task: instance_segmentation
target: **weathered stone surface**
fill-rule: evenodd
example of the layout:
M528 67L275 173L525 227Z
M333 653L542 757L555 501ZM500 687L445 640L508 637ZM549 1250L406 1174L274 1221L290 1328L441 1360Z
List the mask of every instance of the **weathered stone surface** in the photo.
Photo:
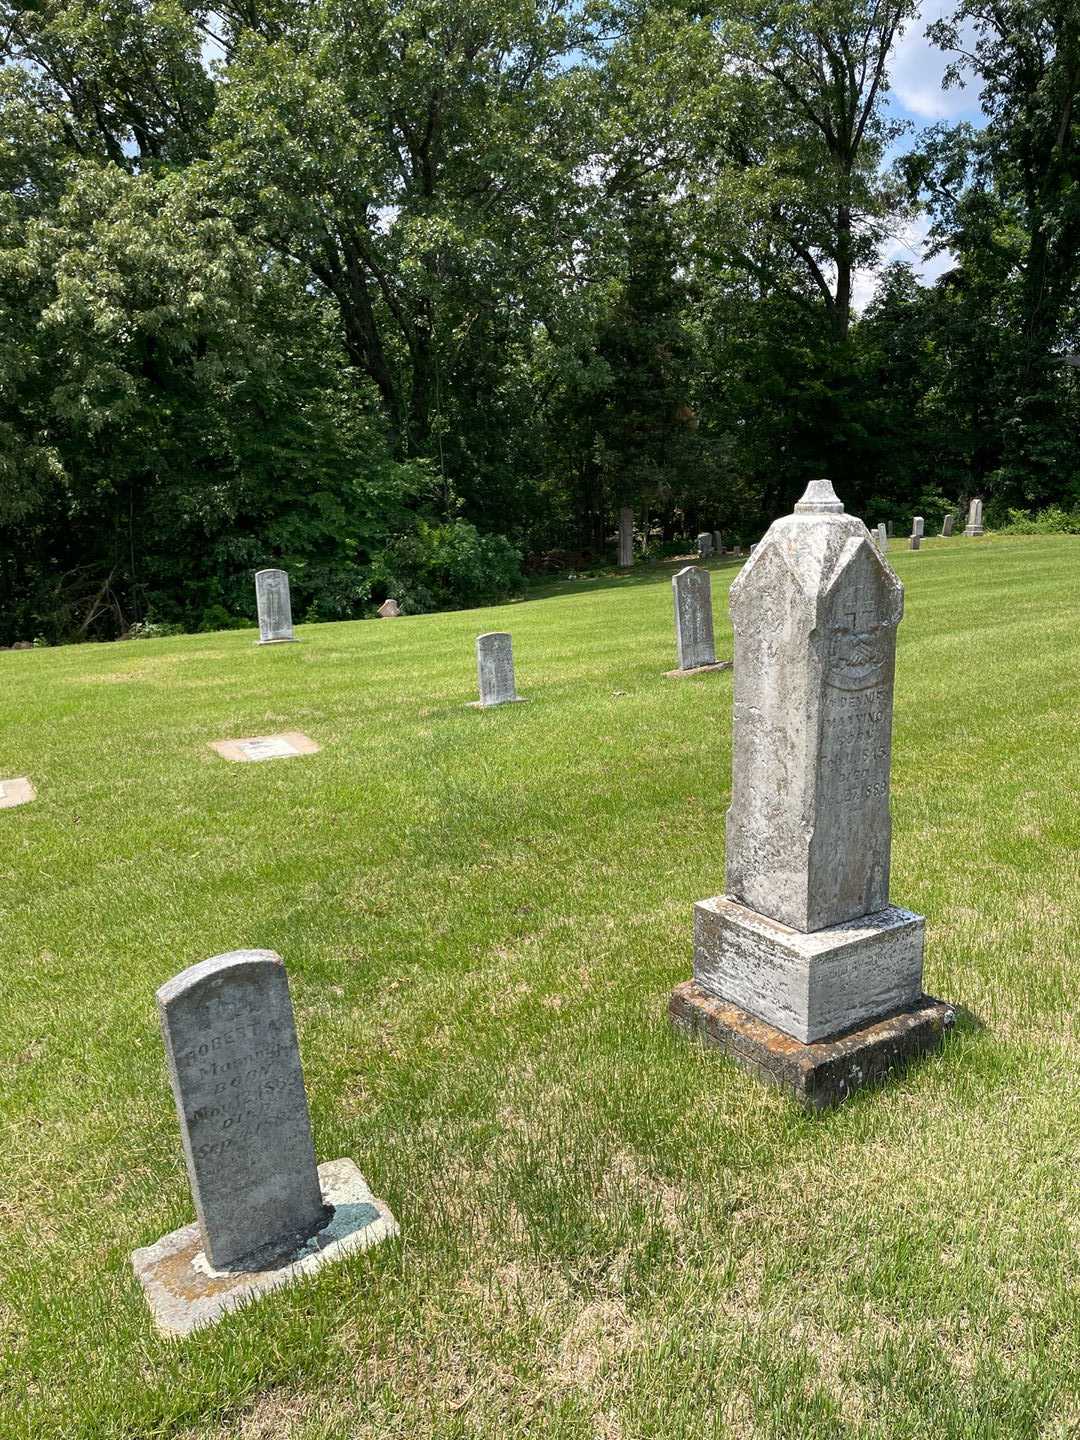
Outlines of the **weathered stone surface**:
M511 635L506 632L488 632L477 637L476 646L478 677L480 697L477 702L472 702L476 708L487 708L506 703L518 702L522 700L516 691Z
M701 532L696 539L696 548L699 559L705 559L709 558L713 550L713 542L711 532Z
M976 498L970 502L967 524L963 535L972 537L981 536L984 532L982 516L983 508L983 500Z
M267 569L256 573L255 580L258 617L260 632L259 644L270 644L294 642L289 582L287 572L280 569Z
M289 1253L261 1269L215 1272L206 1263L199 1226L195 1223L171 1233L154 1244L134 1251L131 1258L159 1330L169 1337L182 1337L218 1321L229 1311L355 1252L360 1252L399 1232L397 1222L385 1202L374 1196L354 1163L348 1158L323 1163L317 1168L322 1200L329 1217L326 1224Z
M285 969L280 957L271 951L243 950L219 955L188 968L158 989L157 1001L192 1192L206 1261L217 1270L266 1268L248 1263L253 1256L294 1246L325 1224L327 1218L316 1168L306 1096Z
M776 521L732 585L729 602L735 634L733 789L727 824L727 892L752 909L799 930L814 931L887 907L890 852L889 773L896 627L903 612L903 588L860 520L845 514L828 481L813 482L791 516Z
M876 543L880 553L885 554L888 550L888 533L884 523L879 523L876 532Z
M808 934L765 917L724 895L699 902L694 906L694 979L705 992L732 1002L801 1042L816 1041L914 1003L921 993L924 932L923 918L896 906Z
M620 510L619 515L618 548L618 564L620 568L631 568L634 563L633 545L634 541L634 516L632 508L623 506Z
M956 516L951 513L945 517L941 534L944 539L953 536Z
M912 535L922 538L925 532L925 524L924 517L916 515L913 519Z
M921 545L921 535L913 534L910 538L909 548L912 550L919 550Z
M30 802L36 799L36 790L31 780L27 777L17 777L0 781L0 809L13 808Z
M392 598L387 598L378 608L377 612L380 618L399 618L402 613L398 602Z
M711 596L711 582L709 572L694 566L688 566L678 572L672 579L674 602L678 668L684 670L716 664Z
M241 762L255 762L277 758L287 758L300 755L318 753L321 747L307 736L299 732L287 732L277 735L218 740L210 743L210 748L227 760Z
M834 1038L803 1045L739 1007L707 994L692 980L676 986L668 1005L673 1026L726 1053L736 1064L770 1084L778 1085L810 1110L821 1110L840 1103L858 1090L878 1084L916 1058L941 1049L944 1036L955 1023L955 1010L944 1002L922 995L912 1006Z

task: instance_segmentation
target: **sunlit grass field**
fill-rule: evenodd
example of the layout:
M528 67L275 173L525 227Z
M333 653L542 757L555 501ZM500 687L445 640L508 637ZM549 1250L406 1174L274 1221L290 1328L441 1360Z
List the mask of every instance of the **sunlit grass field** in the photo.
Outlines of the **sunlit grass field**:
M731 672L675 681L670 565L633 576L550 587L540 599L480 612L300 628L301 645L257 648L250 632L0 655L0 778L30 775L38 801L0 814L0 1219L0 1437L194 1440L443 1440L490 1437L836 1440L1006 1436L1061 1440L1080 1435L1080 538L984 538L890 550L908 593L897 668L892 899L927 916L927 990L962 1007L943 1055L817 1119L667 1028L669 990L690 973L691 903L723 889L723 821L730 788ZM319 1160L350 1155L399 1218L401 1237L241 1312L185 1343L157 1338L127 1255L193 1217L154 1004L154 988L190 963L239 946L277 949L289 969ZM474 635L510 628L525 705L475 711ZM226 763L207 742L284 730L306 731L322 753L255 764ZM712 566L718 653L732 653L725 594L739 561Z

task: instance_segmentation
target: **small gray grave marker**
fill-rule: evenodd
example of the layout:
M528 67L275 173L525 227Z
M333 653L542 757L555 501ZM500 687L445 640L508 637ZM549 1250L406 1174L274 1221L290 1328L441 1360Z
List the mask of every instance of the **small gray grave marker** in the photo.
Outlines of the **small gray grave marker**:
M633 545L634 539L634 516L632 508L625 506L620 509L619 516L618 545L618 567L623 568L632 568L634 561Z
M964 532L964 536L975 537L981 536L984 532L982 515L983 509L983 500L976 498L970 502L968 520Z
M943 538L950 538L953 534L956 517L952 512L945 516L941 534Z
M879 523L876 529L875 536L878 549L882 554L887 553L888 549L888 534L884 523Z
M286 643L295 643L291 612L291 601L288 575L284 570L271 568L256 573L255 578L257 607L260 632L259 645Z
M920 549L922 535L916 534L912 534L910 538L910 549L916 551Z
M188 968L158 989L157 1000L189 1178L199 1222L133 1253L132 1260L160 1328L170 1334L184 1334L262 1290L273 1288L352 1249L363 1248L397 1231L392 1215L371 1193L350 1160L317 1167L287 979L281 958L270 951L245 950L222 954Z
M912 535L921 539L924 535L925 529L925 524L924 517L916 515L913 519Z
M488 708L507 703L521 702L524 697L520 697L516 691L511 635L507 632L488 632L477 637L476 648L478 679L480 699L471 703L474 708Z
M714 531L712 534L714 553L718 555L723 555L723 550L722 535L720 531Z
M377 612L380 618L399 618L402 613L398 602L392 598L388 598L378 608Z
M678 669L667 673L672 676L678 676L710 668L728 668L726 664L717 665L715 653L711 596L711 579L708 571L694 566L687 566L672 578L678 663Z
M713 546L712 536L711 532L701 532L696 539L696 546L699 559L707 559L711 555Z

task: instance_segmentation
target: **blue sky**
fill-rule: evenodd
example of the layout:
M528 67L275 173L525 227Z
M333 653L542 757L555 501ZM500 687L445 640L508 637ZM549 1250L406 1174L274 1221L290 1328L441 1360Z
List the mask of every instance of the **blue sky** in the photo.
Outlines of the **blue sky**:
M895 44L890 63L891 90L888 108L897 116L910 122L913 128L896 146L899 153L910 148L919 131L939 121L980 123L982 118L976 88L943 88L942 76L952 57L939 50L925 36L927 25L953 11L955 0L924 0L919 15ZM900 260L910 263L925 282L930 283L953 263L946 252L927 262L923 257L927 220L922 217L900 228L883 249L882 258L887 261ZM877 281L873 273L861 272L855 280L855 308L861 308L871 298Z

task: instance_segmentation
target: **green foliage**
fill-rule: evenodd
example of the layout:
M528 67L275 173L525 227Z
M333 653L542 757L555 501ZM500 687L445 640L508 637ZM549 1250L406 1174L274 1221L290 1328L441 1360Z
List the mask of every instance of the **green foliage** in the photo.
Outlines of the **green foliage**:
M481 535L473 525L462 520L445 523L430 523L420 520L413 532L397 539L375 557L367 584L373 604L392 596L406 614L444 609L467 608L500 601L520 592L523 585L520 552L502 535Z
M999 533L1021 535L1080 534L1080 510L1067 512L1057 507L1049 507L1035 514L1016 509L1009 508L1007 522L994 527Z

